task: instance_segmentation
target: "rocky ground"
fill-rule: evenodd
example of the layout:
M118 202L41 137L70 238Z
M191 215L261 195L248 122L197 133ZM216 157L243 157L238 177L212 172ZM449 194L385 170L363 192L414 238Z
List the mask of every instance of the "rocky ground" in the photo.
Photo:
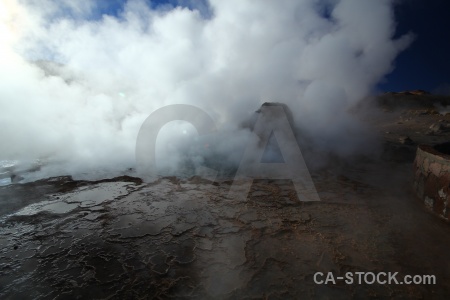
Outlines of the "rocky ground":
M182 180L174 177L163 178L149 184L131 176L93 182L73 180L69 177L59 177L36 182L0 187L0 299L146 299L150 298L243 299L280 299L317 298L321 299L374 298L430 298L444 299L450 297L450 225L427 212L412 190L412 163L417 143L435 144L448 141L450 116L439 113L442 98L427 101L425 95L386 95L379 102L379 112L370 120L384 138L384 152L381 158L341 162L313 173L312 177L320 197L320 202L299 202L291 181L259 180L254 182L246 202L239 202L228 196L231 180L210 182L197 177ZM317 285L313 279L316 272L332 272L336 276L343 276L347 272L398 272L397 278L402 281L404 275L436 275L436 284L347 284L342 280Z

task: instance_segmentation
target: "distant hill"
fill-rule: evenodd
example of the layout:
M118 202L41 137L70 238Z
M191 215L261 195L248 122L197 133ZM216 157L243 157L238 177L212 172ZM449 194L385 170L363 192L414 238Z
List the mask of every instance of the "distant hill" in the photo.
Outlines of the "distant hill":
M387 95L414 95L418 96L427 95L431 95L431 93L427 92L428 91L418 89L418 90L405 91L399 92L388 92L384 94Z
M412 91L392 92L388 92L381 95L377 97L378 102L381 106L386 107L394 108L398 107L421 108L425 108L429 109L431 108L446 107L450 105L450 96L435 95L423 90L410 90Z

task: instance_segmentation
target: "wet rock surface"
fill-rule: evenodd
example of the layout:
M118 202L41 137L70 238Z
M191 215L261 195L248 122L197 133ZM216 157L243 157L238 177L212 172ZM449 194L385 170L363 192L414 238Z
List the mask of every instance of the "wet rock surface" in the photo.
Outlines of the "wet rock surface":
M17 299L115 298L120 299L143 298L285 298L318 297L333 298L446 296L450 295L450 263L446 260L437 261L450 246L450 227L437 223L412 202L405 200L400 191L407 190L407 180L397 181L398 186L386 189L386 182L379 178L393 178L388 166L370 163L360 168L341 169L339 173L328 171L312 176L322 201L313 203L299 202L291 181L255 180L246 202L237 202L228 196L230 181L212 183L193 179L164 178L148 184L120 180L82 184L69 192L51 193L42 201L28 205L17 211L2 217L0 231L1 262L0 267L0 298ZM399 272L399 276L410 274L435 274L438 285L346 285L339 281L334 284L318 285L312 280L315 272L333 272L336 276L357 271L364 272ZM408 175L409 164L395 176Z
M407 111L388 113L381 119L372 120L383 135L385 150L380 160L359 160L351 162L337 162L328 168L311 174L321 202L300 202L290 180L255 180L245 202L235 200L228 194L232 179L212 182L196 177L185 179L173 177L162 178L150 183L143 183L140 179L127 176L97 181L76 181L68 176L0 187L0 299L9 299L288 299L311 298L329 299L396 298L420 299L425 298L448 299L450 295L450 260L446 259L450 245L450 226L427 211L413 190L413 162L417 143L441 143L448 140L448 133L441 131L432 135L428 134L429 127L444 117L434 114L420 113L423 108ZM406 275L436 275L436 284L346 284L343 280L321 285L314 283L315 272L332 272L336 276L343 276L347 272L398 272L397 278L401 280Z

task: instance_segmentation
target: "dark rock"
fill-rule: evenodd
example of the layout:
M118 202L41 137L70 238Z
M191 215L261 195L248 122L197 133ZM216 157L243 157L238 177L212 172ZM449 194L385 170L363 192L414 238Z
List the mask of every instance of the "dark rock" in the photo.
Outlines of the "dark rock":
M25 178L19 175L13 174L11 176L11 182L14 183L20 182L20 181L24 179Z
M414 143L414 142L410 137L406 136L403 136L399 138L399 142L402 144L407 145L413 145Z
M443 120L439 120L439 121L431 125L429 128L428 134L437 134L441 133L448 132L450 131L450 123L447 121Z
M303 212L302 212L300 216L300 218L303 223L307 223L307 222L311 221L311 215L309 213Z

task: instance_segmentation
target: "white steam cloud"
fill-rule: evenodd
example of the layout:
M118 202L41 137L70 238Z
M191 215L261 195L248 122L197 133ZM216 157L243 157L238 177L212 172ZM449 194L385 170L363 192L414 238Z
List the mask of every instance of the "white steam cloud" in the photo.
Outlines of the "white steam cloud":
M97 14L101 1L22 1L4 0L0 5L0 159L25 159L46 158L68 163L62 173L79 171L88 168L124 168L134 166L134 149L139 128L149 113L165 105L179 103L196 105L210 114L216 120L218 128L234 129L265 101L283 102L289 105L298 124L322 141L341 139L341 143L332 143L337 152L348 152L357 146L357 123L346 111L370 94L379 80L391 70L393 60L411 41L410 35L394 40L393 0L300 0L272 1L212 0L207 3L190 1L188 7L162 6L153 10L148 1L128 0L117 16ZM193 130L174 126L170 131ZM245 142L242 132L235 135Z

